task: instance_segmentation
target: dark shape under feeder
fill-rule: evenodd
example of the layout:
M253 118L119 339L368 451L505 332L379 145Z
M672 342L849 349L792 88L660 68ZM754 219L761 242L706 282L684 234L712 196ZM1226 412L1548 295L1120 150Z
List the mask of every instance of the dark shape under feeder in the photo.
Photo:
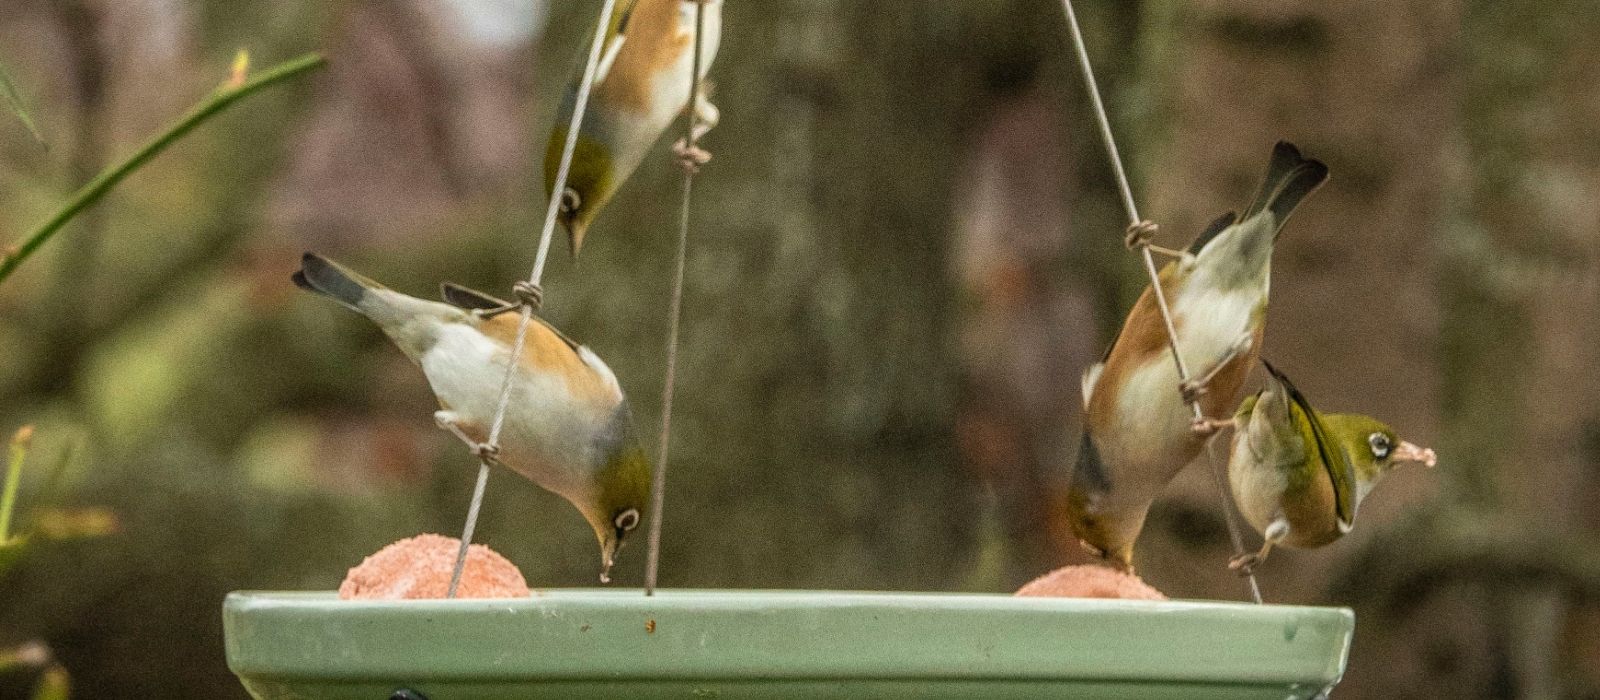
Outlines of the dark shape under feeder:
M1312 698L1338 681L1344 670L1354 619L1348 609L1223 603L1031 598L997 595L669 590L647 598L636 590L567 589L536 593L532 598L484 600L339 601L333 593L235 593L224 606L227 662L256 698L384 699L403 689L434 700L560 697L907 697L990 698L1060 696L1087 698Z

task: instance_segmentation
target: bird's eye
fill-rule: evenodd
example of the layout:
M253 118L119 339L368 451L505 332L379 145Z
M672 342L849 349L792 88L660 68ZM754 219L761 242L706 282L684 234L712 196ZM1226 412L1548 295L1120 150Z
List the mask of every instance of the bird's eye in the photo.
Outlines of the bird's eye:
M560 207L562 211L569 214L578 210L582 205L582 196L574 189L569 187L564 189L561 195L561 202Z
M1383 433L1379 432L1375 432L1368 437L1369 445L1374 456L1379 459L1383 459L1388 457L1392 450L1392 443L1389 437Z
M633 508L629 508L618 513L614 518L614 525L620 530L624 532L630 531L638 526L640 518L640 514L638 510Z

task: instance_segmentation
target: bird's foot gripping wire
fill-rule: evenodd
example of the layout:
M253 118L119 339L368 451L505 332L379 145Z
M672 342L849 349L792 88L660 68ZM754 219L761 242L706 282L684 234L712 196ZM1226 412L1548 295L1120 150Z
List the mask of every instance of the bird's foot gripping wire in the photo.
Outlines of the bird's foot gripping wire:
M1192 263L1195 256L1190 253L1155 245L1150 241L1159 230L1159 226L1148 220L1142 220L1129 226L1124 237L1124 244L1130 250L1137 251L1147 249L1153 252L1179 259L1188 263Z
M541 286L527 281L519 281L513 287L513 294L515 301L507 302L502 305L484 309L477 309L471 312L480 318L491 318L507 312L516 311L526 308L535 313L542 307L543 291Z
M1254 334L1248 332L1241 335L1222 357L1218 358L1202 375L1182 382L1179 386L1180 395L1185 404L1193 404L1206 394L1210 383L1237 359L1247 354L1254 344Z
M711 85L708 81L699 85L690 109L690 134L674 142L673 151L685 172L692 175L698 173L699 168L711 160L712 154L699 146L699 140L716 127L720 120L720 111L710 100Z
M1232 419L1217 419L1204 417L1194 419L1190 427L1194 433L1202 437L1210 437L1224 429L1235 427L1235 421Z
M517 300L517 305L527 307L534 311L538 311L542 306L544 292L541 285L527 281L519 281L513 285L513 293Z
M673 151L676 156L681 167L689 174L698 174L700 167L711 161L712 153L694 144L690 144L681 138L673 145Z
M1255 568L1263 561L1264 556L1259 553L1247 553L1232 557L1229 562L1228 568L1242 577L1253 575Z
M486 463L497 463L500 450L498 445L477 441L470 436L462 425L461 418L452 411L441 410L434 413L436 424L441 428L451 433L468 446L474 455Z
M1127 230L1124 240L1125 246L1130 250L1138 250L1151 245L1151 240L1159 228L1154 222L1147 220L1142 220L1137 223L1130 225Z

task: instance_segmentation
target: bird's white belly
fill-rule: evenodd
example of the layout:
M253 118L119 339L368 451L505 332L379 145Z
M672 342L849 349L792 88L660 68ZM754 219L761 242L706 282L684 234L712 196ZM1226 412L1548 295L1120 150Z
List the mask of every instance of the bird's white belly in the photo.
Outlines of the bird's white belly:
M607 411L584 408L574 401L564 379L553 373L539 372L520 365L512 377L512 386L501 436L502 462L548 489L563 493L587 483L587 477L600 462L595 437L605 430L610 417ZM438 398L466 422L478 426L486 434L491 427L510 353L508 349L466 326L450 326L441 331L438 342L420 357L422 368Z
M1115 423L1121 427L1111 429L1099 438L1105 460L1139 472L1138 476L1125 477L1116 497L1133 501L1153 498L1155 494L1138 487L1144 484L1158 489L1186 464L1189 452L1197 443L1191 428L1193 412L1180 398L1178 374L1169 354L1164 351L1161 357L1130 372L1117 397ZM1251 332L1254 311L1261 297L1254 291L1206 292L1185 298L1172 309L1179 322L1179 347L1191 378L1199 377L1225 356L1244 334Z
M1252 332L1256 311L1265 298L1265 290L1256 289L1210 290L1201 285L1190 284L1174 306L1173 312L1180 331L1180 347L1190 374L1198 375L1208 370L1238 342L1241 337Z
M1172 308L1180 329L1178 345L1191 378L1197 378L1214 367L1243 336L1251 332L1254 314L1261 297L1257 291L1205 292L1185 296ZM1172 436L1176 439L1188 439L1193 413L1181 400L1176 366L1167 353L1163 357L1132 371L1119 395L1118 413L1121 420L1135 426L1158 426L1159 434ZM1140 433L1150 434L1145 427Z
M641 143L645 152L654 144L660 134L682 114L689 103L690 75L693 69L693 48L680 52L670 67L659 71L649 78L650 107L647 111L619 115L620 126L622 130L635 132L635 138L626 141ZM703 78L709 71L719 48L721 23L719 6L715 4L708 6L703 41L701 72ZM693 16L695 2L683 2L683 12L687 13L683 30L692 35L694 25Z

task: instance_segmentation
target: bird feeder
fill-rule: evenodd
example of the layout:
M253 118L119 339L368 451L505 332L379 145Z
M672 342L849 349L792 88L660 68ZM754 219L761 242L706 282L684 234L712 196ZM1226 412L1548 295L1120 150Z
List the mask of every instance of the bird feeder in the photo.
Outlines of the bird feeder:
M261 700L492 699L610 697L850 697L991 698L1058 696L1084 698L1317 698L1343 676L1354 619L1349 609L1205 602L1031 598L996 595L789 591L665 590L649 598L634 590L557 589L517 599L348 601L329 593L234 593L224 603L227 661L252 695Z

